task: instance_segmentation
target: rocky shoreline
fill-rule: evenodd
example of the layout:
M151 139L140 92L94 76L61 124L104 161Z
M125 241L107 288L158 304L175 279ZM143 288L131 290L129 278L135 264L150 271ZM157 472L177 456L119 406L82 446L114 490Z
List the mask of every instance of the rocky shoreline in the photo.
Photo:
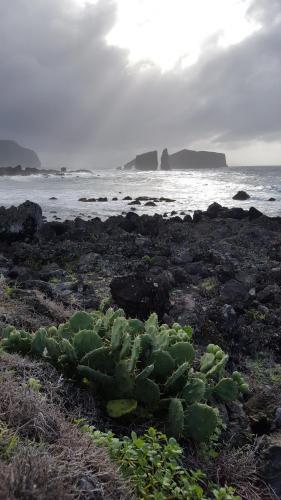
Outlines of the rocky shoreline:
M33 203L27 202L17 208L0 209L0 328L8 324L31 329L63 322L77 309L94 310L105 299L112 305L122 307L128 315L144 319L152 312L156 312L164 323L190 324L194 330L194 340L199 347L214 342L230 353L230 366L248 374L252 391L244 405L236 408L240 431L245 417L253 433L269 441L267 452L270 474L275 467L274 479L268 481L281 495L281 447L280 438L281 420L278 416L281 408L281 217L270 218L255 209L225 208L214 202L205 212L195 211L193 216L165 218L159 215L138 215L131 211L125 216L110 217L104 222L97 218L87 221L78 218L74 221L44 222L41 208ZM270 454L277 446L278 452Z
M126 216L113 216L102 222L98 217L87 221L78 218L73 221L57 222L43 222L41 207L31 202L27 202L17 208L0 209L1 256L0 273L13 290L10 295L30 295L37 290L66 307L91 309L111 293L116 304L124 308L128 314L144 316L155 310L166 322L177 321L192 324L197 334L212 336L212 331L224 340L229 349L239 341L239 350L251 351L252 346L271 349L279 356L279 350L281 321L278 314L281 296L281 217L270 218L255 209L225 208L214 202L205 212L195 211L193 216L165 218L159 215L138 215L130 211Z

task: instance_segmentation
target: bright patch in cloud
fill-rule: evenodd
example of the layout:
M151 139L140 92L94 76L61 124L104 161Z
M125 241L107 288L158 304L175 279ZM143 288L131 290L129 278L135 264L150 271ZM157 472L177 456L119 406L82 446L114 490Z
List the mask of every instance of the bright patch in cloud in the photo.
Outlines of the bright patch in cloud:
M252 0L117 0L118 12L117 23L107 38L108 43L128 49L131 63L149 60L159 65L164 70L168 70L177 65L183 67L187 66L196 62L202 52L214 44L223 47L238 43L258 29L259 25L247 16L247 12Z

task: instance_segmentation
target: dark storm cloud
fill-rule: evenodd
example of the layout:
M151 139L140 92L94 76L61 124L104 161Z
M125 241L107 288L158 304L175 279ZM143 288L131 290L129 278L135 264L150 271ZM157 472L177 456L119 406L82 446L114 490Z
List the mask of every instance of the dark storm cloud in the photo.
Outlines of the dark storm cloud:
M274 141L281 133L281 95L280 91L281 69L281 6L279 0L256 0L249 11L249 15L263 24L260 30L239 44L222 50L212 42L198 63L184 71L172 71L164 74L155 66L129 66L126 51L106 45L105 37L115 23L115 6L113 1L103 0L79 12L69 11L70 0L0 0L0 138L14 138L23 144L32 146L49 159L63 158L75 161L79 157L98 165L113 165L144 149L168 145L172 148L191 145L197 141L216 144L227 150L238 144L252 143L259 140Z

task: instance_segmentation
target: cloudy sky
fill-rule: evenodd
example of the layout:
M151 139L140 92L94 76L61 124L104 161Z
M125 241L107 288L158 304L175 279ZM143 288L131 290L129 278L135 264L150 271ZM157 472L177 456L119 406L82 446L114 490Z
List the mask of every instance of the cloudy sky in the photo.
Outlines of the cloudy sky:
M168 147L171 153L182 147L226 151L229 164L281 164L281 0L115 0L0 0L0 139L16 139L21 144L35 148L46 166L58 166L65 164L73 166L98 167L116 166L129 160L139 152Z

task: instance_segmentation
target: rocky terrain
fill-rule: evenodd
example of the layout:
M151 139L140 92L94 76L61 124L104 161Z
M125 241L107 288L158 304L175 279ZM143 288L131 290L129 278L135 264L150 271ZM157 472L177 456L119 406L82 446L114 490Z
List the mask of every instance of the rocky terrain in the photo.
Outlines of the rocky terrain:
M94 310L104 298L114 306L121 306L129 316L145 319L152 312L156 312L164 323L171 324L175 321L183 325L190 324L194 330L194 340L199 347L214 342L230 353L230 366L245 373L252 390L242 404L233 406L231 413L232 439L241 446L248 442L247 435L256 436L256 458L261 477L281 496L281 317L280 313L281 293L281 218L268 218L256 209L225 208L214 202L205 212L196 211L193 216L175 217L166 220L161 216L139 216L130 211L126 216L111 217L103 222L99 219L58 222L43 222L41 207L28 201L18 208L0 209L0 328L8 324L31 329L63 322L77 309ZM244 498L268 498L264 496L245 496Z

